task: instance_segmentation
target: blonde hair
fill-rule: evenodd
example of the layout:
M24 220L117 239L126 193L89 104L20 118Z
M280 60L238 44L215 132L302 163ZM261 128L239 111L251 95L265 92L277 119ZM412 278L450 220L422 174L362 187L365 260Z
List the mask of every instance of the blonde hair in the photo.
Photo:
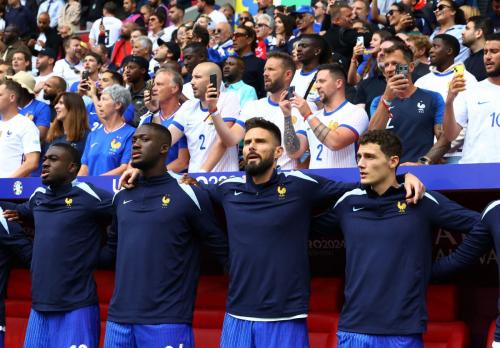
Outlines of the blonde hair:
M479 9L476 7L475 7L468 5L463 5L459 8L463 11L464 15L466 21L468 21L470 17L476 16L480 16L481 15Z

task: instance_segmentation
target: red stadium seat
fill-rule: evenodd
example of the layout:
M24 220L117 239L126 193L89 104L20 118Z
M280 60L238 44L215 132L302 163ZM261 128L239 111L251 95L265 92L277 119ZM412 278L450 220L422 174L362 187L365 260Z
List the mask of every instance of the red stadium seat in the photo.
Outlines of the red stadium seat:
M196 299L195 308L206 309L225 309L228 285L228 278L225 276L200 276L197 291L197 295Z
M25 334L28 322L28 318L13 317L7 316L6 319L6 324L5 343L5 347L12 348L22 348L24 342Z
M464 348L469 346L469 331L464 322L454 321L456 322L429 322L427 331L424 335L424 348Z
M5 302L6 310L6 320L5 347L14 348L23 348L25 333L31 308L31 279L29 270L25 269L12 269L9 276L7 291L7 297Z
M308 317L308 328L310 347L327 348L337 348L337 337L336 335L338 326L339 314L335 313L310 313Z
M211 348L218 348L220 345L220 337L225 313L224 306L218 310L208 309L196 309L194 313L193 324L194 338L196 347Z
M491 322L488 330L488 334L486 348L491 348L494 340L494 335L496 328L496 319Z
M454 285L429 285L427 292L427 306L429 318L429 321L438 322L448 322L457 320L458 316L458 287Z
M340 312L343 301L344 282L342 278L324 278L312 278L311 285L310 312Z

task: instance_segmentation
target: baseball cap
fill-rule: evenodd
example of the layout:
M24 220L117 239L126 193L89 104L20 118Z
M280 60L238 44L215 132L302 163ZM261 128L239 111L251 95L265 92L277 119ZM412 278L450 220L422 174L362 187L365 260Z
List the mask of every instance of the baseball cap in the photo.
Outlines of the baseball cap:
M16 75L10 76L6 76L6 79L10 79L18 83L22 88L26 89L29 93L34 95L35 94L34 90L36 82L35 79L31 73L24 71L20 71L15 74Z
M298 7L297 7L295 11L292 12L292 14L309 14L313 16L314 16L314 9L310 6L306 5L302 5Z
M49 57L50 58L56 59L57 58L57 54L56 53L52 48L46 47L47 48L42 48L39 52L38 50L38 55L44 55Z
M135 55L131 55L126 57L125 58L122 63L122 67L124 68L125 66L131 62L133 62L140 66L141 68L145 69L145 73L144 76L147 81L150 77L148 72L149 70L149 61L143 57L141 56Z

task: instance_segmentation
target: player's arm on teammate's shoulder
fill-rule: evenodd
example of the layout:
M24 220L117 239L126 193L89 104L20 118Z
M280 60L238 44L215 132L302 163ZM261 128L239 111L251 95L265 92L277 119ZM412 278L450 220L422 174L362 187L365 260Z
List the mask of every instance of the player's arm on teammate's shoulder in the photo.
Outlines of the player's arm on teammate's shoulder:
M111 221L106 230L106 241L100 251L98 262L99 265L103 267L113 267L116 259L117 247L117 237L118 229L117 212L116 214L117 207L117 203L121 201L120 197L120 193L124 191L118 191L112 198L110 202L106 202L106 212L107 214L108 204L111 211L110 221Z
M31 199L27 201L19 204L17 203L2 201L0 201L0 208L3 210L2 215L9 221L27 221L25 220L32 221L33 217L31 206Z
M456 202L437 192L431 191L425 195L424 199L429 200L430 207L429 211L434 225L450 230L458 232L466 233L470 232L475 225L480 221L481 215L477 212L464 207Z
M290 99L288 97L288 91L283 91L281 95L279 104L284 116L284 135L283 133L284 146L289 157L295 159L299 159L307 149L308 145L306 136L302 134L298 134L294 126L292 111L293 106L297 107L303 118L302 113L309 115L310 109L306 100L294 93L294 97Z
M0 229L4 233L0 233L0 240L2 245L6 247L26 266L30 266L31 262L32 255L33 243L31 239L25 234L23 228L19 224L15 223L10 223L8 227L8 232L4 229Z

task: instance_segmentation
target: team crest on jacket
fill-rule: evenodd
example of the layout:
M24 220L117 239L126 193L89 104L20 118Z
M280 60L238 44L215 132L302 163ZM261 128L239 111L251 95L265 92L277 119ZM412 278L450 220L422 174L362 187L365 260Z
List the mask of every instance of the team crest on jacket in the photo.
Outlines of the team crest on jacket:
M167 194L162 197L162 207L168 207L171 201L170 196Z
M66 206L70 208L71 206L72 208L73 199L68 197L66 199L65 197L65 202Z
M121 142L120 142L115 139L114 138L111 142L111 149L116 150L118 150L121 146L122 145Z
M277 191L279 199L284 199L286 195L287 190L285 186L281 185L280 184L277 188Z
M399 209L399 213L403 214L406 213L407 204L404 202L402 202L398 201L397 204L397 208Z

